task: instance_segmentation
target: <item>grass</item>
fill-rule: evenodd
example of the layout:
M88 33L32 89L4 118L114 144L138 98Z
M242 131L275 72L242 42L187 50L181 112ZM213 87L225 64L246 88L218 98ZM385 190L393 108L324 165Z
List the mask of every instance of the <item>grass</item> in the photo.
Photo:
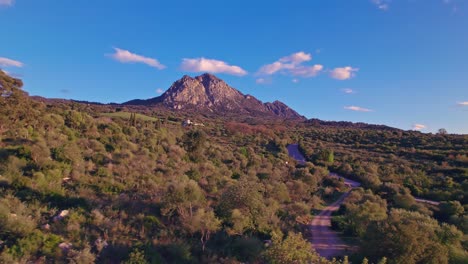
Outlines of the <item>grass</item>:
M99 115L106 117L115 118L130 119L130 117L132 113L128 112L112 112L110 113L102 113ZM156 118L141 114L137 113L136 112L135 118L136 116L136 119L144 121L152 121L154 122L159 120L160 119Z

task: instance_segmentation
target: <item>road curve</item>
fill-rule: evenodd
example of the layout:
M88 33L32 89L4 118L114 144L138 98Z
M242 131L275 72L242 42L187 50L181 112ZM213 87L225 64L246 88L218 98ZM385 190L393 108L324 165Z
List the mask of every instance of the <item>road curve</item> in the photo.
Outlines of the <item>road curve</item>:
M291 144L287 146L288 153L291 158L295 159L298 163L303 164L307 163L305 158L299 150L299 145L297 144Z
M309 239L313 247L319 254L321 256L329 259L333 257L343 256L348 254L354 249L342 241L337 232L333 231L331 228L331 214L339 209L340 206L353 189L361 186L360 183L343 177L335 173L330 173L328 177L343 179L345 184L346 185L351 188L348 192L344 193L339 199L325 208L316 216L314 218L308 227L310 234ZM290 157L295 159L299 164L305 164L306 160L305 158L299 150L299 144L291 144L286 147ZM441 203L439 202L415 197L416 202L429 204L437 206Z
M344 242L339 236L338 233L331 229L331 214L338 209L350 192L350 190L342 195L339 199L325 208L317 215L314 218L307 228L310 234L309 239L313 248L316 250L319 255L329 259L333 257L348 255L351 247ZM305 163L305 157L300 153L298 144L291 144L287 146L289 156L295 159L301 164ZM360 187L360 183L350 180L333 173L330 173L330 177L340 178L344 179L346 185L352 188Z

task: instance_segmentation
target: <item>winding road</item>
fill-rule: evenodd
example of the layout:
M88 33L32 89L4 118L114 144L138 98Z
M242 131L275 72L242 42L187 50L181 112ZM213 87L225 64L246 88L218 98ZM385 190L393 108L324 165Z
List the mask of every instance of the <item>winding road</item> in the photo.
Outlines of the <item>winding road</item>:
M320 256L330 259L336 257L348 255L351 251L355 250L355 248L346 244L339 236L337 232L331 229L331 216L333 212L338 210L340 206L353 189L359 187L360 183L343 177L335 173L330 173L329 177L344 179L346 185L352 189L340 196L338 200L324 208L318 215L316 215L308 227L310 234L309 239L313 248L317 251ZM290 157L295 159L299 164L305 164L306 160L305 158L299 150L299 144L291 144L286 147ZM418 198L414 198L418 202L439 206L439 202Z
M320 256L324 257L329 259L333 257L348 255L353 248L348 245L339 237L338 232L331 229L331 216L333 212L338 210L340 206L353 188L359 187L360 183L347 179L334 173L330 173L329 177L340 178L344 179L346 185L347 185L352 189L340 196L338 200L324 208L319 214L314 217L308 228L311 236L309 238L312 246ZM291 144L287 146L289 156L295 159L301 164L305 164L305 158L299 150L298 144Z
M295 159L298 163L303 164L307 163L305 158L299 150L299 145L297 144L291 144L287 146L288 153L291 158Z

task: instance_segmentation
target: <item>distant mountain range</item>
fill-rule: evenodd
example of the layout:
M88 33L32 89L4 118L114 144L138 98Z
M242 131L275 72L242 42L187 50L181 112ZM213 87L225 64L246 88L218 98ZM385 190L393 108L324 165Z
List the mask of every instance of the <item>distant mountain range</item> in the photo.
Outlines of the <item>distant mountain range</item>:
M207 73L196 77L185 76L173 83L169 89L159 97L143 100L133 100L123 103L125 105L151 106L163 106L171 109L201 112L209 112L217 114L223 114L234 113L243 115L260 116L274 116L286 119L290 119L305 120L305 117L299 114L285 104L279 101L263 103L252 95L245 95L214 75Z

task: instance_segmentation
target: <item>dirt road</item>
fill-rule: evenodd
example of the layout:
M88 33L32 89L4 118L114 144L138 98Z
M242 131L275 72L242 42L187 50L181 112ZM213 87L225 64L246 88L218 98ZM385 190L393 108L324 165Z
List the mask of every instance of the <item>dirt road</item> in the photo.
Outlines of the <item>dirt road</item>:
M320 256L330 259L333 257L348 255L352 249L352 248L343 241L336 232L331 229L331 214L339 209L339 207L343 202L345 198L349 195L350 191L341 196L339 199L325 208L316 216L314 218L308 227L310 234L309 239L313 248L318 252ZM297 144L292 144L287 147L290 156L301 163L305 163L305 159L300 152ZM345 180L345 184L352 188L359 187L359 183L342 177L336 174L330 174L330 177L342 178Z
M330 259L333 257L348 255L351 252L352 248L348 245L339 237L338 233L331 229L331 214L339 209L340 205L349 194L349 192L343 194L339 199L322 210L318 215L314 217L313 221L309 224L309 230L311 234L310 240L313 248L318 252L320 256Z
M362 185L360 183L343 177L335 173L330 173L328 177L343 179L346 185L351 188L348 192L344 193L339 199L322 210L312 221L309 226L310 237L309 238L313 248L323 257L329 259L350 254L355 248L348 245L339 237L338 233L331 229L331 214L339 209L340 206L351 191L353 189ZM305 158L299 150L298 144L291 144L287 146L289 156L295 159L299 164L305 164L306 160ZM423 199L415 197L416 202L429 204L437 206L440 202Z

